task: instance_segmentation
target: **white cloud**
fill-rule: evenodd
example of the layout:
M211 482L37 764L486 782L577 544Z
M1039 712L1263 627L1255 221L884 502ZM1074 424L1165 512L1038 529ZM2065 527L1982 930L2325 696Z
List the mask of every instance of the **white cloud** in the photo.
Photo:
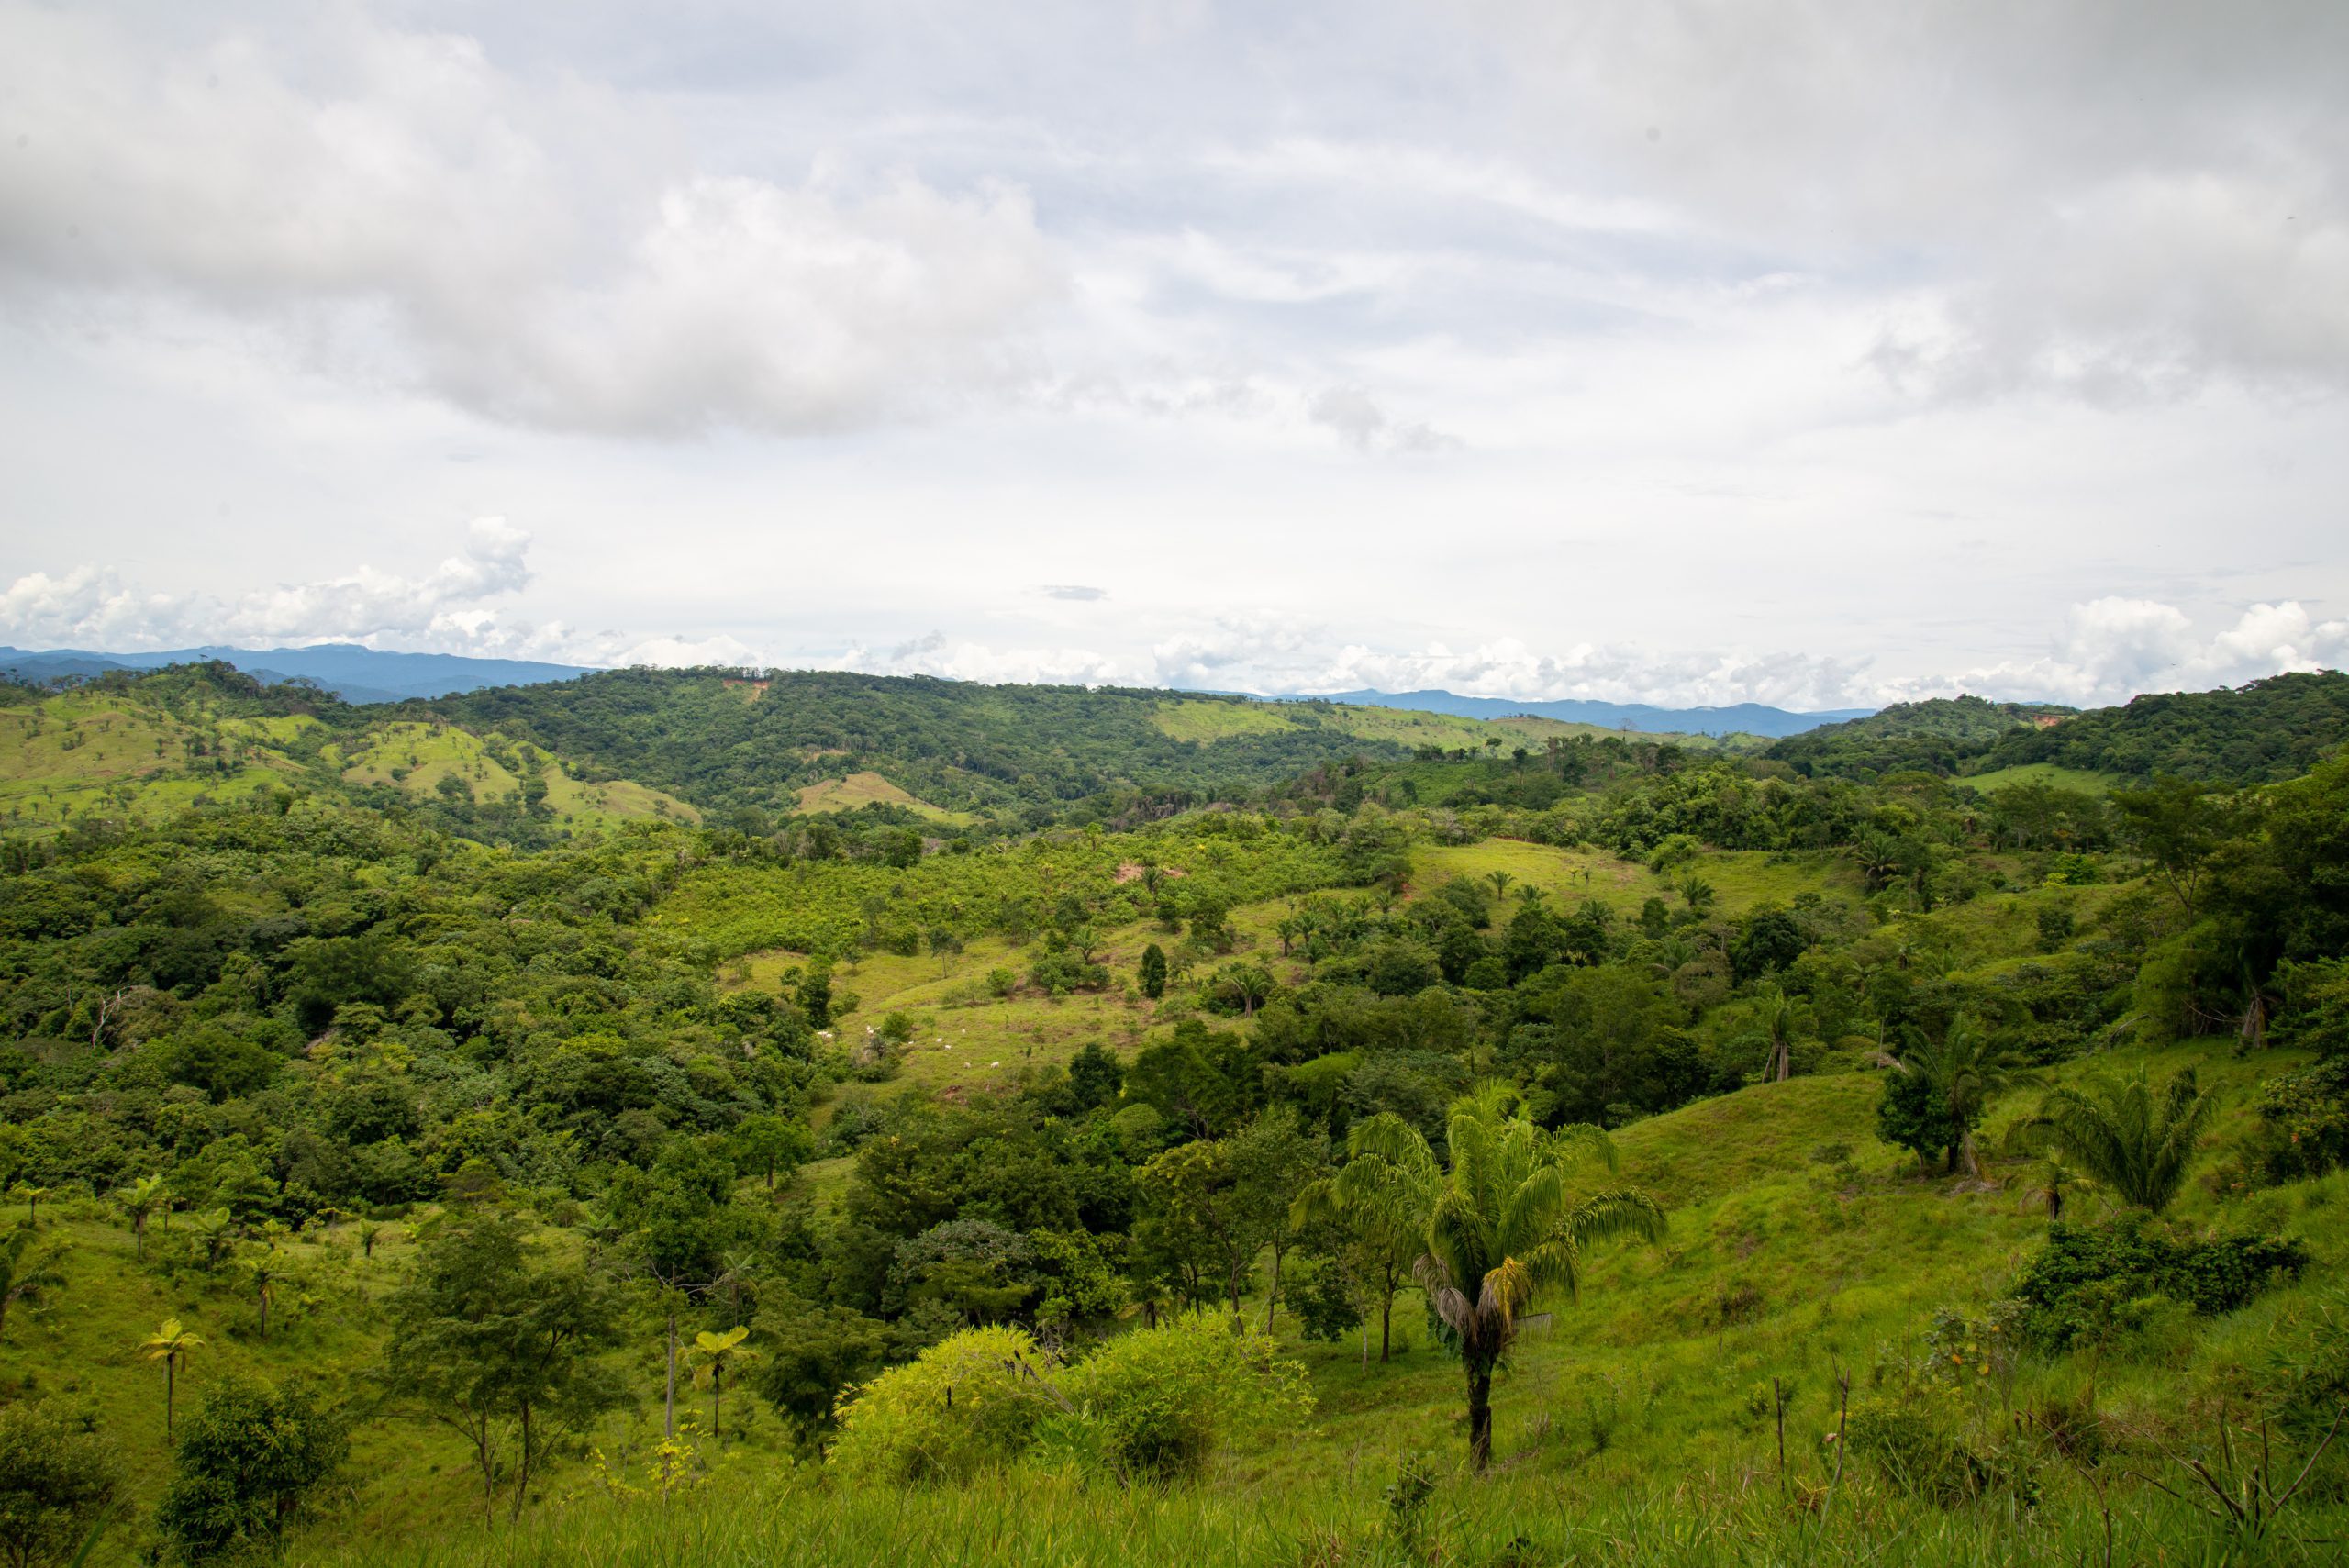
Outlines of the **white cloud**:
M2349 618L2319 622L2298 602L2252 605L2230 628L2206 636L2176 607L2151 600L2108 597L2072 606L2063 637L2040 659L2000 663L1966 673L1954 683L1962 689L2089 706L2121 702L2141 693L2208 690L2280 673L2349 666ZM1944 695L1951 682L1909 684L1924 695Z
M1060 266L1023 192L997 182L944 193L907 173L865 180L831 160L788 182L698 169L656 112L605 91L527 83L500 71L473 39L321 18L282 48L243 32L176 50L96 18L11 5L0 12L0 91L17 145L0 162L0 275L33 312L121 317L143 299L191 299L275 331L291 355L344 376L401 384L501 420L566 429L666 436L728 425L791 434L927 412L974 388L1032 378L1019 333L1063 289Z
M28 573L0 592L0 637L30 648L75 647L102 651L135 651L202 644L255 647L333 640L489 653L540 648L568 636L560 627L535 635L529 628L501 628L487 606L524 590L532 577L525 560L531 538L497 517L473 521L464 548L422 576L406 577L364 566L344 577L258 589L233 600L132 588L114 570L83 564L57 576Z

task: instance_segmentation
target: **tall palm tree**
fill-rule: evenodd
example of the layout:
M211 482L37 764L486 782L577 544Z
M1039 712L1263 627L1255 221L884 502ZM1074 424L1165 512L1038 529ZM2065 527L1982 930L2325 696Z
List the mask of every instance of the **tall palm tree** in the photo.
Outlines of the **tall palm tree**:
M2126 1203L2159 1214L2175 1199L2196 1153L2196 1143L2214 1106L2210 1093L2199 1088L2193 1070L2187 1067L2157 1090L2143 1069L2118 1084L2104 1083L2083 1088L2063 1086L2050 1091L2034 1118L2016 1129L2015 1140L2020 1145L2052 1148L2112 1190Z
M0 1245L0 1334L4 1334L8 1310L20 1301L30 1307L39 1306L44 1295L66 1283L58 1264L62 1250L55 1245L36 1247L36 1233L29 1223L17 1226Z
M184 1329L176 1318L164 1319L157 1333L149 1337L140 1347L148 1360L162 1362L166 1369L166 1435L168 1443L172 1436L174 1416L176 1370L185 1362L189 1351L206 1343L201 1337Z
M159 1173L135 1179L117 1195L117 1201L129 1223L134 1234L134 1259L143 1259L143 1237L149 1219L157 1209L165 1206L168 1200L162 1178Z
M701 1331L696 1334L693 1353L694 1358L707 1362L712 1394L712 1436L722 1444L722 1429L719 1421L723 1377L729 1364L756 1360L761 1353L743 1345L751 1330L746 1326L737 1326L721 1334Z
M1511 1348L1526 1311L1542 1289L1560 1285L1577 1297L1585 1252L1594 1242L1620 1234L1660 1241L1666 1225L1663 1208L1645 1192L1620 1186L1578 1195L1568 1184L1567 1169L1577 1154L1593 1153L1611 1173L1616 1163L1613 1146L1602 1129L1578 1124L1550 1134L1512 1114L1515 1092L1497 1084L1453 1103L1447 1126L1449 1170L1443 1168L1419 1129L1388 1112L1364 1123L1356 1159L1386 1162L1397 1184L1431 1192L1422 1255L1414 1270L1434 1312L1457 1343L1466 1377L1472 1462L1482 1471L1491 1455L1491 1380Z
M272 1247L243 1260L242 1268L246 1281L253 1292L259 1313L259 1339L265 1343L268 1338L270 1314L277 1287L286 1282L291 1272L286 1262Z

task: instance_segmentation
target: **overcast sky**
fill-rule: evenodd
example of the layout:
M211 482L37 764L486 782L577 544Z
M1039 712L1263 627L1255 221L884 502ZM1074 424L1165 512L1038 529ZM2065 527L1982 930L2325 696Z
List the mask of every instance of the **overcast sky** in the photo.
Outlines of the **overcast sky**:
M595 662L715 661L1266 691L1434 687L1499 695L1841 706L1959 690L2086 703L2349 662L2349 6L2336 0L1797 4L1755 0L856 3L0 4L0 642L109 649L329 640Z

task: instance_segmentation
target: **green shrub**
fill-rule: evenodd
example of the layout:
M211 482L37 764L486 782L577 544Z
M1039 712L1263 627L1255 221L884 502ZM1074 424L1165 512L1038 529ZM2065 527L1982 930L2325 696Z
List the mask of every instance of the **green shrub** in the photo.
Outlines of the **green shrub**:
M990 1326L959 1332L927 1350L912 1362L888 1370L864 1386L841 1411L841 1434L830 1451L829 1462L849 1478L892 1484L968 1481L983 1472L1016 1461L1027 1449L1041 1421L1063 1407L1051 1380L1057 1376L1056 1366L1022 1329Z
M1258 1429L1300 1418L1313 1407L1306 1374L1299 1364L1280 1359L1272 1339L1219 1313L1196 1311L1109 1340L1075 1366L1063 1381L1085 1432L1073 1443L1129 1481L1185 1479L1200 1473L1227 1433L1241 1422Z
M81 1546L114 1503L122 1480L114 1451L78 1422L46 1406L17 1404L0 1409L0 1557L25 1567L67 1560Z
M282 1551L287 1531L305 1511L312 1496L340 1466L348 1451L348 1421L339 1413L322 1408L301 1385L277 1388L232 1375L212 1385L193 1418L183 1425L174 1453L174 1473L156 1511L156 1531L191 1564L260 1550Z
M2308 1266L2310 1253L2298 1239L2249 1233L2228 1234L2179 1242L2148 1231L2143 1216L2130 1216L2098 1228L2052 1224L2045 1242L2018 1279L2013 1295L2026 1306L2019 1327L2035 1348L2055 1354L2079 1344L2108 1344L2145 1329L2159 1317L2164 1300L2176 1302L2205 1317L2236 1309L2262 1294L2279 1275L2295 1278Z

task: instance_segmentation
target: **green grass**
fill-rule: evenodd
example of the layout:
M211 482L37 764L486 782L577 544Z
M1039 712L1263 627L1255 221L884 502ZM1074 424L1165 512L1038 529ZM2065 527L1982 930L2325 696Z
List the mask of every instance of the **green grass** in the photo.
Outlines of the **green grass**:
M2019 784L2036 784L2093 795L2105 795L2129 782L2117 775L2076 770L2044 762L2014 765L1963 778L1955 781L1988 794Z
M1498 740L1503 754L1519 746L1540 754L1553 738L1581 736L1596 739L1625 733L1598 726L1524 716L1488 720L1406 709L1344 704L1285 704L1201 700L1160 703L1152 715L1152 724L1174 740L1205 743L1247 735L1290 732L1311 728L1333 729L1363 740L1392 742L1411 747L1428 745L1486 755L1486 740ZM1702 750L1716 749L1720 743L1704 735L1642 735L1634 739Z
M1508 873L1512 898L1520 886L1535 886L1553 895L1553 908L1592 897L1621 914L1636 914L1648 897L1662 897L1676 910L1683 905L1676 885L1691 871L1715 889L1721 912L1738 915L1765 902L1788 904L1804 890L1859 896L1863 890L1862 877L1848 859L1830 851L1791 853L1705 851L1664 875L1603 851L1564 849L1495 838L1460 846L1422 846L1414 849L1414 889L1426 890L1454 875L1480 881L1497 870Z
M852 811L869 804L899 806L935 821L959 823L972 820L966 815L948 812L915 796L879 773L868 771L850 773L840 779L823 781L796 790L797 809L804 813Z

